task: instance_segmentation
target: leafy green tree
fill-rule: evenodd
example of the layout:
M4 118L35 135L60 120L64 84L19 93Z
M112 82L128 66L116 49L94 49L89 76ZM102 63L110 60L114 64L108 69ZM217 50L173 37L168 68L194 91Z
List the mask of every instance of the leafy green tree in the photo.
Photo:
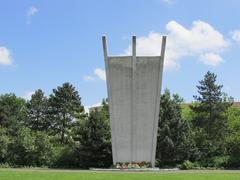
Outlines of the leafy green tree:
M45 132L39 131L32 131L31 129L24 127L17 132L17 136L12 137L11 143L9 144L8 153L8 162L15 165L20 166L35 166L39 167L44 166L51 166L54 162L54 149L53 144L51 141L52 137L48 136Z
M51 124L50 123L47 116L48 114L48 101L47 97L44 96L44 92L40 89L36 91L35 92L32 96L30 101L28 101L26 105L27 113L27 117L26 122L27 126L33 130L38 131L47 131L50 127Z
M227 112L228 118L228 127L229 133L225 141L226 155L228 158L228 162L224 165L228 167L232 167L236 168L240 167L240 108L238 107L233 106L228 109L228 114Z
M7 154L8 156L8 147L11 141L10 137L7 134L7 130L4 128L0 128L0 163L2 163L6 162Z
M184 104L184 102L181 106L182 110L182 114L181 112L182 116L182 117L185 121L186 119L191 125L191 121L193 120L194 115L195 115L190 106L194 105L192 104Z
M229 108L228 109L227 115L228 123L228 128L230 132L230 134L232 134L236 132L240 132L240 107L233 106Z
M227 111L229 107L230 107L232 103L232 99L227 97L222 91L222 85L216 84L216 80L217 76L215 74L208 71L205 76L203 80L199 81L199 85L197 87L199 95L194 97L196 101L191 107L191 108L195 115L192 122L195 133L195 137L194 138L198 147L199 151L201 155L200 156L202 160L207 161L207 167L212 164L208 164L214 156L218 156L223 154L224 150L223 141L227 134Z
M240 133L238 132L234 132L236 133L232 134L226 138L225 143L226 150L226 154L228 158L227 163L223 164L227 167L239 168L240 166Z
M6 94L0 96L0 127L5 128L6 128L9 134L14 135L15 133L18 129L23 123L26 117L25 100L21 98L16 97L14 94Z
M157 158L160 162L162 166L169 165L174 165L178 163L188 159L190 157L191 151L190 147L192 143L190 139L190 129L188 122L183 119L181 115L182 111L181 110L181 106L183 99L176 94L171 95L169 90L166 89L164 93L161 97L160 107L159 124L158 130L157 151Z
M52 137L48 135L45 132L39 131L35 132L33 132L33 136L35 136L35 140L34 143L35 147L33 153L33 157L34 165L39 167L44 166L51 166L54 164L55 156L54 148L54 144L52 141Z
M49 102L49 117L51 120L51 127L54 134L60 134L60 140L61 144L66 142L66 138L71 138L72 134L72 129L78 120L83 116L84 110L83 106L81 104L81 99L78 93L73 86L69 83L64 83L61 87L57 87L57 89L53 89L53 94L50 95Z
M103 106L101 111L97 111L91 112L89 116L85 121L83 125L80 130L80 145L78 149L77 147L77 152L80 164L80 166L85 168L92 167L108 167L112 164L111 145L111 138L109 120L108 106L104 100L103 102Z
M19 129L16 133L16 137L15 135L12 139L12 143L9 146L9 156L8 160L10 163L11 164L22 166L27 165L25 166L29 165L29 166L33 165L33 154L35 147L34 143L35 139L35 137L31 134L31 130L28 128L24 128L26 127Z

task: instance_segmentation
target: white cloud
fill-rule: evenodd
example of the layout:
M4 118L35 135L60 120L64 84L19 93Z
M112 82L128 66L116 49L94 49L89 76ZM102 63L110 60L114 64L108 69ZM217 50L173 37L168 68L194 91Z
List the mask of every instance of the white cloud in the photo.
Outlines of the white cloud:
M240 42L240 30L233 30L235 31L231 32L232 36L232 39L238 42Z
M106 74L104 69L97 68L94 70L94 74L100 79L106 81Z
M12 63L12 59L10 51L5 47L0 47L0 65L11 65Z
M34 91L29 91L25 93L22 97L23 98L26 100L30 100L32 95L36 92Z
M95 77L88 75L86 75L82 78L86 81L94 81L95 79Z
M105 70L100 68L96 68L93 73L95 75L87 75L83 76L83 79L86 81L94 81L98 79L105 81L106 81L106 75Z
M206 65L216 66L221 63L224 62L224 61L221 56L217 55L219 54L211 53L207 53L200 56L200 61L204 63Z
M32 17L39 11L35 6L30 6L32 7L29 7L26 13L27 20L27 24L31 24Z
M195 56L199 57L207 53L213 53L219 56L220 53L229 46L229 41L225 40L222 34L216 30L209 24L203 21L194 21L191 28L186 28L180 24L175 21L171 21L166 25L167 35L167 42L165 59L165 63L164 65L166 69L179 68L180 66L179 60L191 56ZM160 55L162 34L155 32L149 32L148 36L142 37L137 38L137 55ZM125 50L125 54L131 54L131 45ZM207 65L212 65L212 63L206 63L206 61L203 63Z

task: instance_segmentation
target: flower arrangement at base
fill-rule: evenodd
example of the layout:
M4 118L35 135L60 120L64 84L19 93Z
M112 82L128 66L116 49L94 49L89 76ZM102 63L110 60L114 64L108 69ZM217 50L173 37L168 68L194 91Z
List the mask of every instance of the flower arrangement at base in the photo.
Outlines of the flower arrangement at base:
M118 169L138 169L145 168L149 168L151 167L151 163L143 161L144 162L130 162L132 163L128 162L120 163L121 162L117 163L116 164L114 167Z

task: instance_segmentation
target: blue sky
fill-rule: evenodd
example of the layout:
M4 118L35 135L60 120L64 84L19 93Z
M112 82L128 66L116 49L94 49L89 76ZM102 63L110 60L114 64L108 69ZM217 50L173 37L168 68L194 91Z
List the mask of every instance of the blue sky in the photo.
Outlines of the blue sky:
M73 84L79 92L84 105L92 105L101 101L107 95L104 73L104 64L101 40L103 34L107 34L109 53L115 55L128 54L132 34L137 35L137 54L142 55L160 54L161 35L168 35L164 75L163 80L163 89L168 88L172 91L179 94L189 103L193 100L192 96L196 94L196 86L206 72L210 70L218 75L218 83L223 84L225 92L234 97L236 101L240 100L240 85L239 81L240 73L239 69L240 65L240 15L239 11L240 1L236 0L203 0L199 1L185 0L123 0L119 1L107 0L96 1L90 0L86 1L74 0L26 0L22 1L14 0L0 0L0 94L12 92L19 96L27 98L32 92L40 88L48 95L52 92L52 89L67 81Z

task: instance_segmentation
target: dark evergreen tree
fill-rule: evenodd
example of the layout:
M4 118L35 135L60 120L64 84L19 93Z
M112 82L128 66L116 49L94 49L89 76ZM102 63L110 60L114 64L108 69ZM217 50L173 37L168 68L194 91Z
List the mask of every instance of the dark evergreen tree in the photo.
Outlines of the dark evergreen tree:
M80 166L85 168L92 167L108 167L112 165L111 144L111 140L110 129L109 120L108 107L107 103L103 100L103 106L101 110L102 111L97 111L91 112L89 116L84 123L80 131L80 146L77 150Z
M190 137L190 131L188 122L182 119L181 114L181 104L184 100L177 95L178 94L171 95L169 90L165 90L164 94L161 97L160 107L159 124L158 132L157 147L157 158L160 162L160 165L164 166L169 165L173 165L173 166L177 163L181 162L189 158L192 150L190 148L192 144Z
M50 95L49 102L49 117L51 121L51 125L52 131L55 134L59 134L60 136L60 141L61 143L65 143L67 138L68 140L72 138L72 131L77 122L80 120L83 115L84 111L84 109L82 105L81 104L81 99L78 93L73 86L69 83L65 83L60 87L56 87L58 88L53 90L53 94Z
M28 101L26 106L27 108L27 114L26 125L33 130L40 131L45 131L47 132L50 127L50 123L47 117L48 113L48 101L47 97L44 96L44 92L43 91L39 89L33 94L30 101Z
M229 107L230 107L232 103L232 99L227 97L222 91L222 85L216 84L216 80L217 76L215 74L208 71L205 76L203 80L199 81L199 85L197 87L199 96L194 96L196 102L190 107L195 114L193 118L193 126L195 129L195 140L200 152L200 157L202 160L209 159L206 161L210 161L211 157L217 156L223 153L224 149L223 145L223 141L227 133L227 111Z

